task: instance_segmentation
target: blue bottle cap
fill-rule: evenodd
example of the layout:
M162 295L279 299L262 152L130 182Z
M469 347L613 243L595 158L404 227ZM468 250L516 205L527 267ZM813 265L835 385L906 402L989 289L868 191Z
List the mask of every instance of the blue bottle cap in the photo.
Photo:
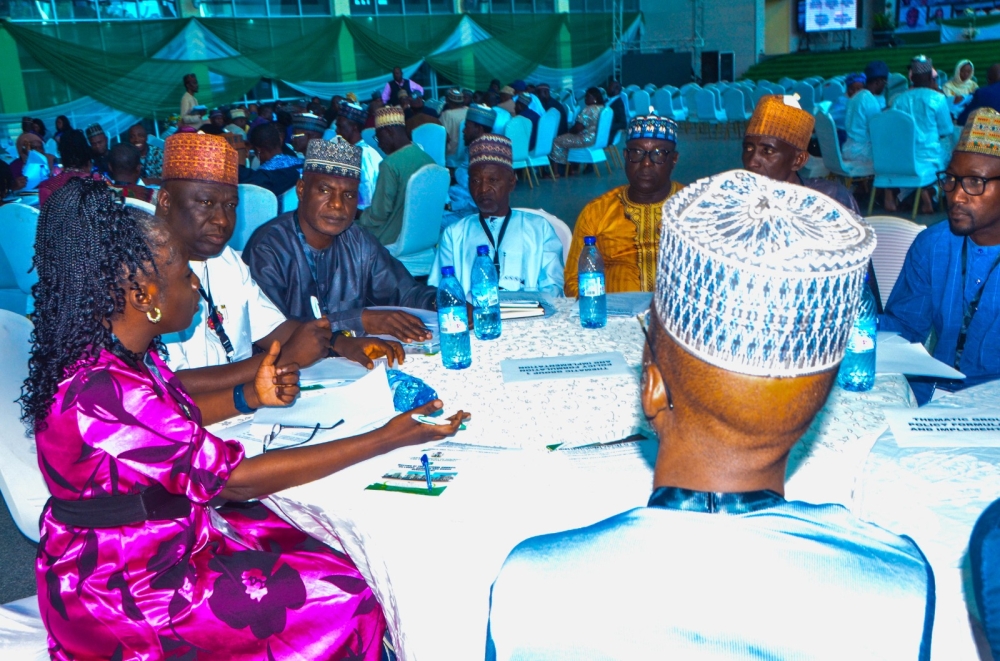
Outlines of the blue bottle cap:
M456 274L453 266L443 266L441 272L443 277L452 277Z
M587 236L584 238L584 242L586 246L592 246L596 245L596 237L592 236Z
M477 255L481 256L484 255L489 256L489 245L481 245L477 247Z

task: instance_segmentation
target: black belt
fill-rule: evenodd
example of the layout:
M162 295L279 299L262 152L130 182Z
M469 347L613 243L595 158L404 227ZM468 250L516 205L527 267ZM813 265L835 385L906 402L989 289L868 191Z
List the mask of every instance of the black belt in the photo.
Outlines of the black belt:
M161 484L155 484L139 494L120 495L100 497L81 500L67 500L51 497L48 502L54 519L64 524L79 528L113 528L140 524L147 521L169 520L187 517L191 511L191 502L187 497L170 493Z

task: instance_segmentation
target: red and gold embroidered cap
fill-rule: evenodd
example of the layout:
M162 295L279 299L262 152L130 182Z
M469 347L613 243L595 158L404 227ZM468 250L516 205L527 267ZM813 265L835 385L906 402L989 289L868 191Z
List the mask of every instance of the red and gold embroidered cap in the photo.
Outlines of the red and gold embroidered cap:
M954 151L982 154L994 157L1000 158L1000 114L990 107L985 107L976 110L969 116Z
M766 95L760 99L747 126L745 134L749 136L768 136L777 138L803 151L807 149L815 126L815 118L799 106L796 96Z
M199 133L177 133L166 138L163 157L162 180L185 180L218 183L235 186L238 184L238 154L222 136Z

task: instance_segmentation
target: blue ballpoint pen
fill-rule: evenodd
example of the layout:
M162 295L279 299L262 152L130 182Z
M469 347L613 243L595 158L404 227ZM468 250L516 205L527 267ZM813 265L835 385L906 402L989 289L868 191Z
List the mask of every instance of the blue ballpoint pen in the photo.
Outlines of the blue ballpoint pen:
M433 490L433 487L428 457L426 454L422 454L420 461L424 469L427 486L427 490Z

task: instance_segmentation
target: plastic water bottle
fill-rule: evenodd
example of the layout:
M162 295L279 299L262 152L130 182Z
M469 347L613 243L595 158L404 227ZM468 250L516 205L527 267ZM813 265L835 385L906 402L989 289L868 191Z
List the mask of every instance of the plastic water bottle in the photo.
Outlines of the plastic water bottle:
M581 323L584 328L604 328L607 324L607 310L605 286L604 262L596 246L596 237L587 235L584 240L585 246L579 258L578 271L579 308Z
M501 319L499 301L498 275L494 264L489 255L489 247L481 244L477 249L477 256L473 263L471 277L471 293L473 309L475 335L480 340L492 340L501 336Z
M471 344L468 327L468 319L465 295L461 285L455 277L454 266L446 266L441 268L443 278L438 286L437 301L441 355L444 367L450 369L463 369L469 367L472 361Z
M860 392L871 390L874 386L876 367L876 350L877 316L875 301L865 277L866 283L862 290L862 300L848 341L846 353L838 372L837 383L846 390Z

